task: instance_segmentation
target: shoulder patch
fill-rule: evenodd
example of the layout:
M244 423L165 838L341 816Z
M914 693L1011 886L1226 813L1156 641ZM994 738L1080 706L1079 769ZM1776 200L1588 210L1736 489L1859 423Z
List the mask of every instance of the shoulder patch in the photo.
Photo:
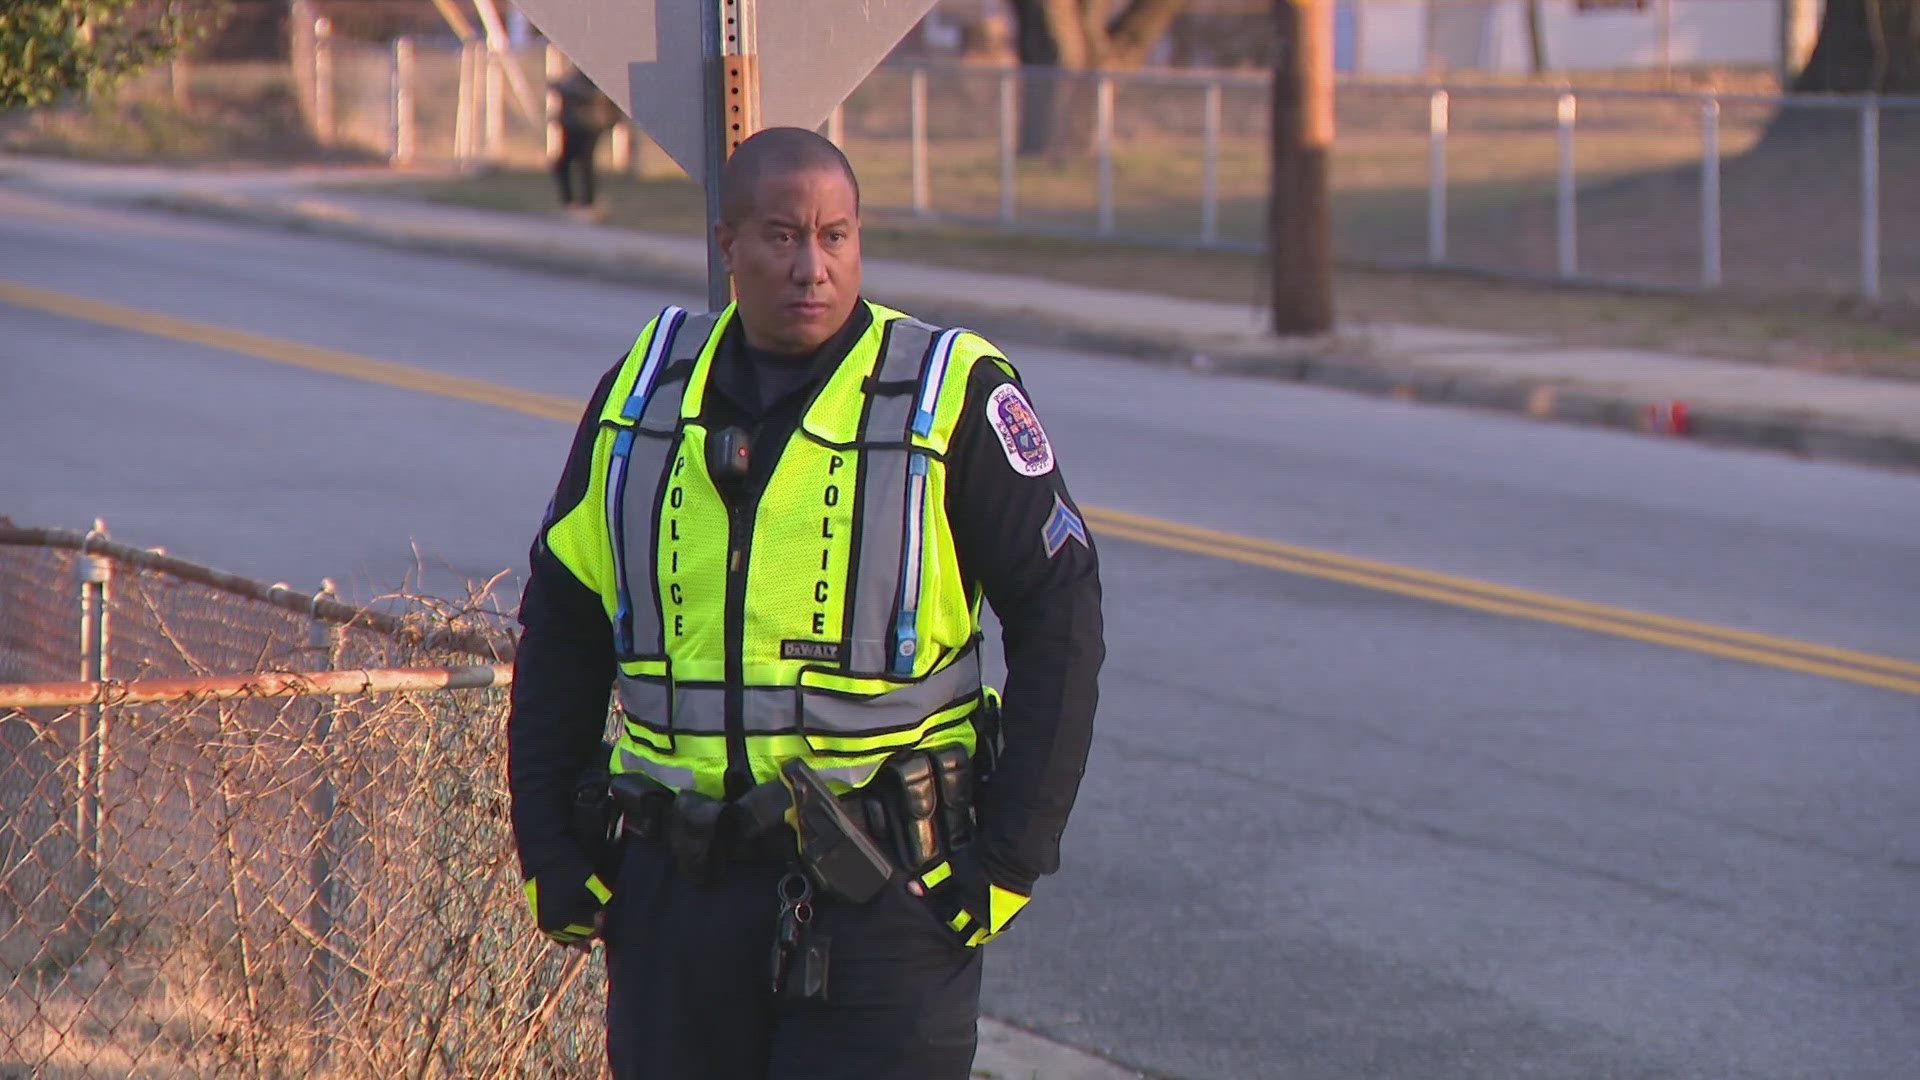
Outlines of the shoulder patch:
M997 434L1010 465L1016 472L1029 477L1043 476L1054 469L1054 453L1037 416L1019 388L1014 383L1003 383L992 392L987 402L987 419Z

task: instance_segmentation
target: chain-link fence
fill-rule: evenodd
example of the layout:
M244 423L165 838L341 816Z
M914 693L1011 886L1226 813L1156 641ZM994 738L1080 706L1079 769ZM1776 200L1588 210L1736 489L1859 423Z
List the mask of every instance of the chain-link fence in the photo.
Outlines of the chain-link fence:
M582 954L556 950L528 931L508 831L503 755L506 668L486 665L509 651L497 618L441 606L379 616L88 538L0 528L0 680L0 691L0 1002L0 1077L187 1076L597 1075L602 1065L601 985ZM104 671L108 679L58 685L45 681Z

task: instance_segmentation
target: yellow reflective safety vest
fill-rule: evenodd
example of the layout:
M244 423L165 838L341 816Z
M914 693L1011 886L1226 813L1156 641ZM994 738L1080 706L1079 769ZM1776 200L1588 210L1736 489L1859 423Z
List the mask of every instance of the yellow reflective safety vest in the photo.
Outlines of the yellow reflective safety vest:
M614 630L618 699L625 719L609 765L614 773L641 772L671 787L721 797L776 777L780 762L799 755L836 786L859 787L896 750L958 742L974 750L973 716L983 701L978 591L962 581L945 508L947 452L974 364L986 359L1014 372L986 341L965 330L938 328L870 303L872 323L820 388L784 447L754 447L781 454L755 506L731 506L711 477L703 406L712 366L735 309L699 316L669 307L642 332L611 386L599 425L586 497L549 526L546 543L556 557L601 597Z

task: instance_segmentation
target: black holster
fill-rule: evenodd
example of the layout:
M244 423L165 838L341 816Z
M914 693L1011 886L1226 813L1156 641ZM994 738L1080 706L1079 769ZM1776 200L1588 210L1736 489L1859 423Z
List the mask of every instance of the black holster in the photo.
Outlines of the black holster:
M611 777L607 787L619 815L615 828L651 841L665 841L684 875L702 883L713 883L725 862L769 851L769 835L782 824L788 803L785 789L778 781L759 785L737 800L721 801L690 790L674 791L641 774L623 774Z
M602 742L600 752L593 761L576 779L571 806L571 833L596 873L606 883L617 875L619 857L618 840L619 811L610 794L608 762L613 748Z

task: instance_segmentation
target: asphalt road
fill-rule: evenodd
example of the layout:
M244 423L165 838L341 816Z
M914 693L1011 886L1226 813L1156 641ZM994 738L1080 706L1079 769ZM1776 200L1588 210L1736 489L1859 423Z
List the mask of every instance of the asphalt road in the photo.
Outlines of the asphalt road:
M1137 365L1011 343L1079 499L1098 509L1111 644L1097 741L1065 860L990 963L986 1011L1158 1075L1187 1078L1887 1078L1920 1077L1920 668L1864 664L1855 652L1920 661L1920 478ZM660 303L694 299L171 217L66 206L0 189L0 382L0 510L20 523L80 528L103 516L117 537L246 574L308 587L329 575L363 598L416 578L436 592L517 567L565 452L576 405ZM1698 631L1630 633L1549 616L1555 596L1837 647L1843 669L1880 671L1878 679L1836 677L1775 643L1733 660ZM1504 608L1277 558L1272 543L1436 573L1521 589ZM426 388L419 369L521 389L526 400L489 404ZM161 316L263 336L214 346ZM19 288L91 302L60 315ZM353 356L412 366L341 375Z

